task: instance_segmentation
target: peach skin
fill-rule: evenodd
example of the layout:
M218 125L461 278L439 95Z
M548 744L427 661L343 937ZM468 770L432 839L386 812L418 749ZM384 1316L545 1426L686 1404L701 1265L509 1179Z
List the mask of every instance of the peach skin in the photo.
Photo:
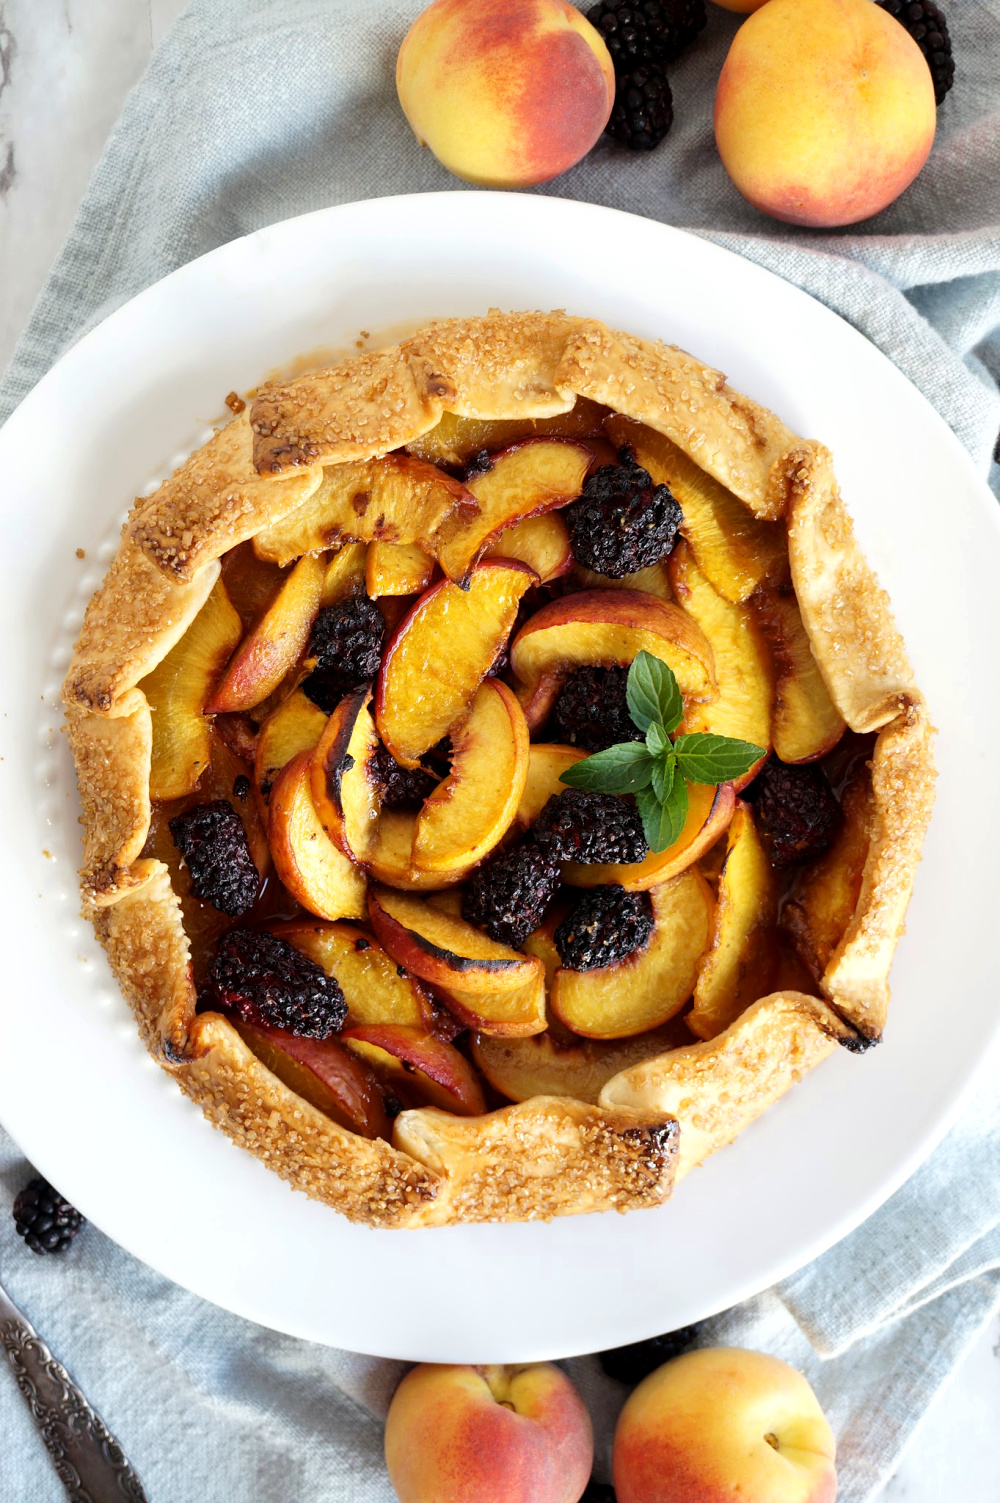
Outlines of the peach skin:
M589 1478L594 1455L590 1418L575 1388L559 1368L545 1362L526 1366L420 1365L405 1376L392 1399L385 1427L385 1456L389 1476L400 1503L572 1503L578 1503Z
M731 12L742 14L749 14L761 8L769 0L712 0L716 5Z
M809 1384L799 1372L775 1357L742 1349L708 1348L683 1354L651 1374L632 1393L620 1415L614 1439L613 1474L618 1503L727 1503L738 1497L757 1503L834 1503L837 1490L834 1435Z
M612 60L599 33L568 0L503 0L503 4L484 4L479 0L435 0L414 23L404 39L397 58L396 81L401 106L417 138L456 176L481 186L518 188L549 181L579 161L600 137L610 115L615 89Z
M714 116L716 141L724 166L741 194L757 208L779 220L812 227L844 226L869 218L894 201L919 173L931 150L937 121L931 72L916 43L895 19L869 0L769 0L736 33L717 85Z

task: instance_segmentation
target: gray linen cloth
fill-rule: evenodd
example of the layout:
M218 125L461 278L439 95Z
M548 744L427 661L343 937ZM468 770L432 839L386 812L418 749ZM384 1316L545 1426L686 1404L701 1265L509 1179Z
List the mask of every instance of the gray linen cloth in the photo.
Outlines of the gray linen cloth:
M392 63L398 43L424 0L195 0L157 52L123 114L0 389L0 418L4 418L66 347L119 304L190 258L262 225L321 206L390 193L461 187L413 139L395 100ZM37 1325L88 1391L141 1470L154 1503L386 1503L393 1497L382 1467L380 1420L402 1367L279 1336L203 1303L136 1262L91 1227L62 1259L37 1259L15 1237L8 1209L29 1168L9 1139L0 1134L0 1270ZM1000 420L1000 0L959 0L950 6L959 80L940 112L936 152L916 184L878 218L846 233L812 234L776 225L747 206L726 178L713 149L710 120L714 81L737 21L712 6L708 30L672 73L677 120L668 141L654 155L633 157L605 144L545 192L622 208L706 234L806 288L872 339L927 394L987 474ZM838 1433L842 1503L862 1503L877 1494L935 1393L1000 1301L1000 1080L996 1071L929 1162L862 1228L783 1285L705 1324L699 1340L755 1346L785 1357L807 1372ZM63 1495L12 1381L0 1381L0 1497L6 1503L56 1503ZM567 1364L591 1404L598 1441L597 1476L607 1477L611 1433L624 1393L586 1357Z

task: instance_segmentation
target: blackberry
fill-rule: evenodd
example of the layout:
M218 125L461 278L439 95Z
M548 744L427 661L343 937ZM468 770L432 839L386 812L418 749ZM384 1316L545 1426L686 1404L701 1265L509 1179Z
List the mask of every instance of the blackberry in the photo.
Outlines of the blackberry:
M666 76L659 68L644 67L618 78L613 108L606 129L606 135L635 151L648 151L658 146L668 133L674 119L672 92Z
M552 712L551 728L557 739L590 752L600 751L612 745L644 739L643 733L633 722L628 708L626 692L628 670L620 667L584 667L570 674L561 687Z
M587 11L587 17L603 37L614 64L616 75L628 74L644 64L671 62L685 49L707 23L704 0L601 0Z
M640 861L649 853L638 808L614 794L568 789L549 798L531 832L537 845L556 861L573 860L584 864L607 863L630 863Z
M233 785L233 796L243 801L246 799L250 791L251 786L249 778L243 774L239 774L235 779Z
M649 473L635 462L633 451L627 445L619 450L619 464L600 466L585 482L580 498L561 512L569 530L576 563L615 579L657 563L674 549L682 516L681 507L665 484L654 484Z
M234 808L226 800L218 800L196 805L168 821L175 844L189 869L192 893L228 916L235 917L247 913L256 903L260 884L259 874L250 851L243 823Z
M365 596L357 596L322 609L314 622L308 643L307 658L315 661L315 668L300 686L309 699L327 713L331 713L347 692L373 680L379 669L385 636L385 622L376 604Z
M518 842L480 866L465 886L462 902L462 917L469 923L483 930L496 941L518 948L541 923L560 885L559 863L528 839Z
M423 768L409 769L402 767L385 747L379 746L371 765L374 775L383 788L382 808L388 810L418 810L437 785L439 780Z
M17 1234L22 1236L31 1250L39 1254L65 1251L85 1222L81 1214L42 1177L35 1177L21 1190L14 1201L13 1212Z
M693 1345L698 1333L698 1326L687 1326L668 1333L599 1353L598 1357L602 1367L608 1376L626 1385L635 1386L656 1369L687 1350Z
M617 884L593 888L577 900L567 917L555 931L555 943L564 968L579 971L601 968L622 961L647 943L654 929L651 900L646 892L627 892Z
M206 989L208 1003L234 1013L240 1020L278 1028L300 1037L325 1039L341 1030L348 1012L340 984L316 963L281 938L266 931L235 927L222 937L207 974Z
M878 5L901 23L917 44L928 63L933 79L936 103L941 103L953 85L955 70L951 39L946 19L940 7L929 0L877 0Z
M579 1503L616 1503L616 1496L613 1486L596 1482L591 1478L581 1498Z
M466 481L478 475L489 472L493 467L493 461L487 449L483 448L474 455L467 461L464 471L464 477Z
M743 795L754 805L759 833L772 865L782 867L809 862L824 854L831 846L842 822L840 806L824 774L815 764L789 765L771 757Z

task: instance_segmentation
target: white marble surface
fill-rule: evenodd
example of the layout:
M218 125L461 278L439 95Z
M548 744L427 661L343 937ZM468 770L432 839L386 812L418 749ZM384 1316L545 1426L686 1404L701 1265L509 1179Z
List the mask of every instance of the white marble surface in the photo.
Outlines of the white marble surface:
M0 0L0 368L5 364L72 217L126 93L141 74L152 47L183 8L185 0ZM995 1320L973 1349L932 1410L883 1497L883 1503L995 1503L1000 1499L1000 1320Z

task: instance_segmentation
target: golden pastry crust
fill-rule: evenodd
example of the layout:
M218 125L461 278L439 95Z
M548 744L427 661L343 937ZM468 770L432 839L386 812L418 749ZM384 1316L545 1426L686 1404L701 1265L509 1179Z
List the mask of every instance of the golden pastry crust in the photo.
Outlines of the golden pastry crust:
M843 1027L824 1003L798 992L779 992L758 1000L716 1038L685 1046L628 1068L607 1083L600 1094L600 1104L608 1108L630 1107L674 1115L680 1124L680 1151L676 1176L678 1180L720 1148L725 1147L805 1074L828 1056L843 1039Z
M127 527L116 555L100 587L88 604L63 691L67 704L74 704L108 716L129 715L138 710L143 699L134 686L158 665L184 633L210 593L219 575L218 563L207 564L189 583L177 584L166 577L129 537Z
M853 916L824 974L821 986L843 1017L873 1044L881 1039L889 1002L888 976L898 940L904 930L905 916L933 807L935 774L931 727L923 699L916 693L906 699L902 713L879 733L871 765L872 793L871 837L858 902Z
M893 618L889 600L857 544L852 523L835 480L830 452L818 444L805 447L791 478L792 492L788 515L788 542L792 581L813 653L836 708L855 732L875 731L892 719L916 690L906 650Z
M396 1145L439 1174L443 1182L436 1199L415 1212L410 1223L415 1226L445 1225L458 1221L521 1221L610 1209L632 1209L659 1204L671 1193L677 1156L677 1124L658 1110L604 1109L563 1097L538 1096L474 1119L461 1118L435 1108L406 1111L397 1118L394 1135Z
M358 1221L392 1227L544 1217L578 1211L653 1205L667 1197L673 1178L731 1139L839 1041L851 1049L880 1036L889 972L933 796L930 729L885 597L859 551L824 448L797 438L778 419L727 386L724 376L673 347L634 338L565 314L492 314L484 319L439 321L398 346L262 390L247 413L229 424L133 513L108 577L89 605L64 690L85 815L84 890L92 919L148 1046L213 1122L295 1185ZM569 411L578 395L602 403L666 435L761 518L787 517L793 579L813 653L837 706L853 729L883 729L872 766L877 817L857 908L822 982L830 1003L789 991L761 999L717 1038L660 1054L613 1077L596 1106L565 1098L537 1097L479 1118L463 1119L429 1108L400 1115L393 1146L349 1133L282 1085L218 1014L196 1014L188 943L166 867L140 855L149 827L150 716L139 683L183 634L219 577L218 556L289 514L319 487L323 465L378 457L427 433L445 412L481 419L544 417Z
M216 432L211 440L193 454L148 500L138 502L128 525L129 536L169 578L188 583L209 562L247 539L303 501L319 486L323 474L319 464L292 473L276 484L255 470L249 411L245 411Z

